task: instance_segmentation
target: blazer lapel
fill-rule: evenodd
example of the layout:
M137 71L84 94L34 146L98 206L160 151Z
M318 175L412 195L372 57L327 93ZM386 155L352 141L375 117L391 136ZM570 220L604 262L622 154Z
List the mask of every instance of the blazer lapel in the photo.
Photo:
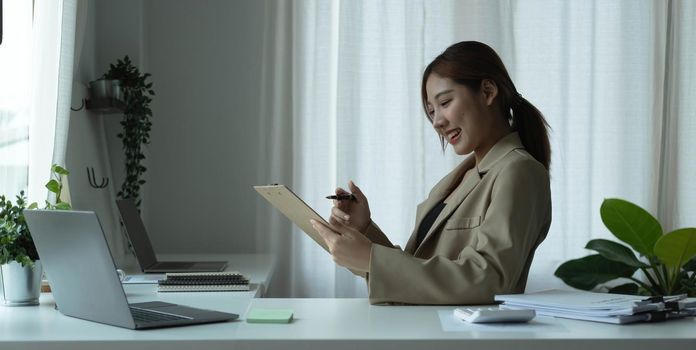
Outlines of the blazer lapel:
M471 191L479 184L481 177L478 172L474 169L470 175L458 186L450 199L425 236L420 246L415 248L414 255L418 252L419 248L424 247L426 242L427 241L432 238L434 232L439 230L440 226L444 224L444 223L460 205Z
M517 132L512 132L499 140L484 157L478 165L475 165L475 159L473 155L469 157L447 176L434 188L432 193L427 200L418 206L416 227L409 240L405 248L406 251L416 255L420 247L426 246L424 245L444 223L467 197L468 195L480 182L482 178L489 170L492 167L507 154L515 149L524 148ZM452 191L454 186L458 186L450 200L431 227L419 247L415 247L418 228L426 215L434 206L445 198ZM468 170L474 168L471 175L459 185L463 176Z
M407 252L414 253L417 247L415 247L417 232L423 220L427 214L429 212L451 192L453 187L460 183L463 176L466 172L474 166L475 160L472 156L463 161L460 165L452 171L435 186L426 200L418 205L416 213L416 221L415 228L410 237L404 249ZM449 203L443 210L443 213L448 210ZM433 226L435 226L439 220L437 220ZM430 229L428 235L429 235L432 229ZM440 217L443 216L441 212Z

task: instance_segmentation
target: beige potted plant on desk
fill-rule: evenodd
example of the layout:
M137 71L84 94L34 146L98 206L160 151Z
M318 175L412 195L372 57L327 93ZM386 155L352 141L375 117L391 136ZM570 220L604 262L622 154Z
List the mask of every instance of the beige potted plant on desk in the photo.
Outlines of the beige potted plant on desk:
M18 306L37 305L39 301L43 269L23 214L24 209L35 209L39 206L35 202L27 206L27 200L22 190L14 203L4 195L0 196L0 277L2 281L0 286L2 290L0 302L6 306ZM71 210L69 203L61 201L60 194L63 189L62 176L68 176L68 170L54 164L51 169L52 179L46 184L46 188L51 192L56 194L56 203L52 204L47 201L45 209Z

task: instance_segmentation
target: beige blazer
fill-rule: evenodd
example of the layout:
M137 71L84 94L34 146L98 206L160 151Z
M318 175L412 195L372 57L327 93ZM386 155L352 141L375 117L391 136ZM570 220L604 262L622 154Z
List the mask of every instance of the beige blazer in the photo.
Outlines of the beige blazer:
M523 293L535 249L546 237L551 221L551 197L548 171L525 150L517 133L513 132L500 139L462 183L465 172L474 167L475 161L472 154L433 188L427 199L417 207L415 228L404 249L393 246L383 232L372 222L364 234L373 242L369 272L367 276L370 303L447 304L456 305L493 303L494 294ZM428 212L439 202L455 190L420 245L416 246L417 229Z

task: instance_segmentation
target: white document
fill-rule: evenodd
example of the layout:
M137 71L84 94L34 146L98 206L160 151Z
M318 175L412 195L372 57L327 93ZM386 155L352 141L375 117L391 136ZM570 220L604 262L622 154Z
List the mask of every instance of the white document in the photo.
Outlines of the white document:
M539 292L526 294L499 295L495 296L495 301L503 301L501 308L514 309L534 309L540 315L619 324L629 323L649 320L651 316L647 312L664 310L664 303L650 303L642 302L644 297L640 296L589 292L583 291L548 290Z
M644 297L633 295L627 295L564 290L548 290L532 293L522 294L496 295L494 300L518 304L525 304L555 308L585 310L605 310L620 309L635 306L636 302L642 301Z
M603 293L597 293L582 291L554 290L548 290L539 292L526 294L496 295L495 300L504 302L507 305L513 305L519 308L525 307L532 308L538 311L542 310L553 311L563 311L580 314L587 316L605 316L628 315L640 312L651 311L658 311L664 306L660 303L650 304L640 304L644 297L640 296Z
M648 313L643 313L632 315L598 316L594 316L582 314L575 312L567 312L559 310L545 310L537 309L536 311L538 315L564 318L588 321L618 324L625 324L650 320L651 315ZM501 308L505 308L513 310L518 309L514 306L507 306L501 305Z

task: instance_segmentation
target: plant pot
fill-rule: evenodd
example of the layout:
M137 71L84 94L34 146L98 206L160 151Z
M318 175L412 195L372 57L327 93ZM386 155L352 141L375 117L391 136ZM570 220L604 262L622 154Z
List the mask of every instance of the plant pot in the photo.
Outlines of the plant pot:
M103 79L99 79L89 83L90 93L91 98L95 100L104 99L110 99L123 100L123 94L120 80Z
M2 287L2 304L6 306L19 306L38 305L39 301L42 273L43 271L41 262L38 260L34 262L34 267L24 266L14 261L7 264L2 265L0 269L2 281L1 285Z
M111 80L111 98L122 101L123 99L123 94L121 86L121 81L119 80Z
M112 80L100 79L89 83L91 98L94 99L101 99L110 98L112 94Z

